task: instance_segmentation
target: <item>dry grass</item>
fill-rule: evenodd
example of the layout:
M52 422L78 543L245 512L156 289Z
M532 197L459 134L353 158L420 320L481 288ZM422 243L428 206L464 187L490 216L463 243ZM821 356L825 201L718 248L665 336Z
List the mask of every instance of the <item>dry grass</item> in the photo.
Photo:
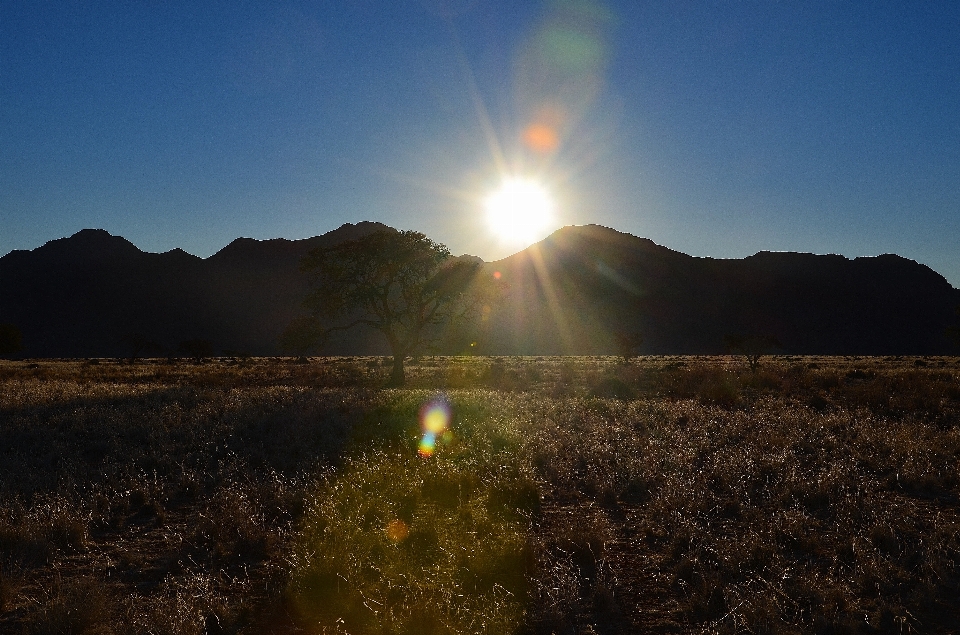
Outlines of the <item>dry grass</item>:
M223 359L202 364L149 360L133 364L104 360L0 362L0 631L16 633L609 633L726 632L735 633L960 632L960 359L767 357L755 373L740 358L642 357L625 364L618 358L426 358L410 364L406 390L381 390L390 368L382 359ZM418 409L440 391L453 404L453 437L430 458L417 456Z

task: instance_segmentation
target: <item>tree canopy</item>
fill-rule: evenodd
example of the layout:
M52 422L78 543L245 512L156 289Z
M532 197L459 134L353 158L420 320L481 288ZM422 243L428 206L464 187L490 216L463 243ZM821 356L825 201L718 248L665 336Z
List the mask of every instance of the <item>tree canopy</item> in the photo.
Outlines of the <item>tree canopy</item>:
M448 249L419 232L382 230L359 239L311 251L301 263L301 270L313 276L314 288L302 304L309 313L294 321L283 337L285 347L304 351L322 345L336 332L364 325L383 333L393 355L392 385L404 384L404 357L421 353L441 335L441 325L468 320L477 314L487 296L480 292L476 280L481 263L452 257Z
M194 359L196 362L200 362L205 358L214 356L214 344L208 340L202 339L189 339L181 342L178 347L179 351Z
M751 370L755 372L759 369L761 357L770 353L780 346L780 342L775 336L769 335L754 334L748 335L730 334L723 337L729 353L743 355L747 361Z

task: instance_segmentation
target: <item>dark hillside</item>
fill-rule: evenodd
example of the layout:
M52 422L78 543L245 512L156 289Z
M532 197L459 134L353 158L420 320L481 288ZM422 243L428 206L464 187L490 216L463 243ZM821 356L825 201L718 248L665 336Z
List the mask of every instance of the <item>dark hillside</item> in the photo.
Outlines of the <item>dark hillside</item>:
M696 258L662 247L648 240L595 225L565 228L514 256L486 265L491 273L498 270L509 288L505 301L489 315L475 351L491 354L583 354L614 353L616 334L642 333L645 353L723 353L725 336L775 336L784 352L814 354L928 354L953 352L944 330L955 321L960 292L928 267L895 255L848 259L844 256L762 252L744 259ZM85 230L30 251L14 251L0 259L0 321L16 324L23 331L24 357L120 356L133 354L135 340L153 342L169 353L183 340L208 339L218 353L278 354L277 338L297 313L311 282L297 266L310 249L359 237L387 226L360 222L305 240L239 238L205 260L176 249L162 254L145 253L126 240L101 230ZM355 331L332 343L324 352L332 354L387 354L376 332Z
M295 313L307 288L307 280L298 271L298 262L310 249L355 238L386 227L375 222L344 226L324 235L298 241L238 239L206 260L179 250L158 254L142 252L126 240L101 230L84 230L71 237L50 242L32 251L15 251L0 259L0 321L17 324L24 334L24 356L47 357L115 356L131 354L130 339L136 337L156 342L168 351L174 351L180 341L203 338L213 342L216 350L267 354L276 352L276 338Z
M531 248L491 265L502 273L511 288L509 302L500 309L488 342L492 352L575 353L613 352L614 332L640 332L644 337L647 353L722 353L726 334L769 335L778 338L784 351L811 354L864 354L937 353L950 349L943 332L960 302L960 292L928 267L895 255L850 259L836 255L761 252L745 259L696 258L658 246L654 242L598 226L566 227Z

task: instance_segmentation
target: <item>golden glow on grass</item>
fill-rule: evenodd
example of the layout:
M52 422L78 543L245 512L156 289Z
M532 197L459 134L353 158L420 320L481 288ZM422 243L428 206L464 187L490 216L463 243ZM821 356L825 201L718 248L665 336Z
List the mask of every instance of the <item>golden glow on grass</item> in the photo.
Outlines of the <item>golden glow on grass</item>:
M399 519L394 519L389 522L385 528L385 532L390 541L394 543L399 543L406 539L409 534L409 529L406 523Z
M416 451L406 442L395 442L350 458L311 494L290 559L295 564L288 594L301 623L315 628L310 632L389 633L422 635L512 633L522 621L534 564L527 557L527 530L541 502L534 476L514 454L520 433L485 414L486 398L461 394L455 405L467 413L468 428L448 450L425 460L421 440ZM438 396L419 408L419 430L441 442L449 432L455 402ZM412 392L390 406L396 422L414 423L412 402L422 397ZM489 452L496 445L513 451ZM385 420L378 419L377 429L383 431Z
M484 204L488 224L492 231L504 242L525 246L538 240L555 224L555 206L551 196L544 186L532 180L516 177L504 181L499 188L485 199Z

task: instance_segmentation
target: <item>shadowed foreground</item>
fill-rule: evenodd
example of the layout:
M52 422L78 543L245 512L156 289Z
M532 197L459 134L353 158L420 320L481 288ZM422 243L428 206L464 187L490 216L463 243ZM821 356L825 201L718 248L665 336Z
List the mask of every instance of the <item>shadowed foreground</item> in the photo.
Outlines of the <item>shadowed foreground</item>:
M958 632L960 607L960 359L765 357L756 373L740 358L667 357L487 358L416 359L408 368L408 389L383 389L390 363L382 358L224 359L203 363L86 361L0 362L0 631L18 633L407 633Z

